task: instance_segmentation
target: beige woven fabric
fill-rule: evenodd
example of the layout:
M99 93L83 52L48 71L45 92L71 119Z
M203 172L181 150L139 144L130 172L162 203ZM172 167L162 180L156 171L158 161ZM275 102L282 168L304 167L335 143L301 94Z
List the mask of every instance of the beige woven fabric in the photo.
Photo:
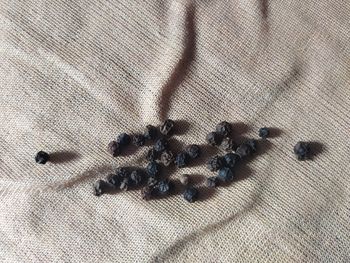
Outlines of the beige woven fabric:
M145 1L111 0L36 0L18 1L0 0L0 106L0 262L350 262L350 166L349 162L350 64L350 2L343 0L274 1L270 0L217 0L179 1L149 0ZM279 128L278 134L263 144L260 154L237 172L238 179L229 186L210 191L204 187L203 178L213 175L201 164L170 173L173 179L186 172L194 176L202 194L201 200L193 204L186 203L180 195L148 202L141 200L138 190L96 198L92 193L92 183L122 165L145 166L146 147L120 158L113 158L105 151L107 143L120 132L141 132L147 124L158 124L168 117L181 122L180 134L174 136L179 145L192 143L205 144L205 136L222 119L235 123L235 136L257 137L258 128L264 126ZM298 140L312 141L324 146L312 161L297 162L291 149ZM55 163L36 165L32 158L39 149L55 154ZM205 147L206 157L216 152L212 149Z

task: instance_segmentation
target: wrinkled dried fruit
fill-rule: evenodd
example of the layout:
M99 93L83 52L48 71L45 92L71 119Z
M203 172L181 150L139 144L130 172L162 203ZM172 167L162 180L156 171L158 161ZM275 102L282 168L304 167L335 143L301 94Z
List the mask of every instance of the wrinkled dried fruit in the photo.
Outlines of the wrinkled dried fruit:
M125 178L121 181L120 186L120 190L127 191L128 189L132 184L132 182L130 178Z
M218 184L218 178L215 176L207 178L206 183L207 187L212 188L216 187Z
M119 176L115 174L111 174L107 176L106 181L114 187L115 187L115 188L120 186L120 182L124 179Z
M129 173L127 169L123 167L119 167L118 169L117 167L116 174L117 176L122 179L127 178L129 175Z
M218 179L224 182L228 182L232 181L234 177L234 173L233 173L232 169L228 168L229 167L225 167L221 169L220 168L218 175Z
M149 177L147 182L147 186L154 187L158 182L158 180L154 177Z
M185 167L188 163L189 161L189 157L187 153L185 152L181 152L179 153L178 153L175 159L175 165L179 168Z
M229 152L233 150L235 145L232 139L230 138L224 138L221 143L220 145L220 149L224 150L225 151Z
M150 200L152 196L153 192L153 188L149 186L146 186L142 188L141 191L141 195L144 200Z
M309 158L310 156L310 144L306 142L301 142L300 140L294 147L294 152L298 159L299 160L304 160Z
M216 171L223 167L223 162L222 157L218 156L214 156L210 158L207 163L207 168L211 171Z
M43 151L40 151L36 154L35 159L36 163L41 164L45 164L48 160L49 162L50 157L49 154Z
M131 138L128 134L124 133L120 133L122 134L118 135L117 139L117 143L121 146L125 146L129 144L130 144L131 140Z
M169 180L165 179L160 181L159 181L157 185L156 186L156 190L159 195L168 195L170 193L172 186L171 182Z
M173 120L167 119L160 127L160 132L164 135L171 135L174 131L175 122Z
M156 139L157 137L157 129L156 127L151 125L147 125L146 128L146 130L144 134L145 139L149 140L153 140L152 141Z
M196 201L198 199L198 195L199 195L198 191L195 187L191 186L189 187L184 191L183 195L184 199L191 203Z
M257 151L257 141L254 139L250 139L246 141L245 144L247 144L251 149L253 153Z
M238 154L232 153L226 153L228 154L224 155L223 160L224 158L224 166L231 168L234 168L240 160L240 156Z
M96 196L100 196L105 193L108 192L110 185L106 182L102 180L99 180L95 182L94 187L94 195Z
M155 143L154 147L155 151L160 152L162 152L168 148L168 142L165 138L162 138L158 139Z
M108 145L108 151L111 155L115 157L119 155L120 153L120 147L119 143L118 143L115 141L111 141Z
M199 157L201 153L200 147L197 145L194 144L192 145L187 146L185 152L186 150L186 152L191 159L195 159Z
M159 155L157 151L153 148L151 149L147 152L147 154L146 159L151 162L152 161L153 161L157 160Z
M236 155L237 153L240 157L242 159L246 157L251 155L252 154L252 150L250 146L244 143L240 145L236 150Z
M218 146L220 145L222 140L222 136L219 134L215 132L211 132L206 136L206 140L209 145L214 146Z
M140 147L145 145L145 139L144 135L140 134L137 134L133 136L133 144L136 146Z
M146 171L150 178L151 177L156 177L158 176L160 172L160 168L159 164L154 161L153 161L149 163L146 168Z
M221 122L216 126L216 132L221 135L227 137L225 136L229 136L231 134L232 128L231 124L225 121Z
M259 137L263 138L261 139L265 139L269 136L269 132L270 133L268 128L264 127L262 128L260 128L259 131Z
M181 175L180 180L181 184L186 185L188 185L189 181L189 175L183 174L185 175Z
M173 153L169 150L166 150L162 152L160 159L162 163L164 166L168 166L172 163L174 162L174 157Z
M139 186L142 182L142 174L139 170L135 170L131 172L130 177L131 180L133 185L135 186Z

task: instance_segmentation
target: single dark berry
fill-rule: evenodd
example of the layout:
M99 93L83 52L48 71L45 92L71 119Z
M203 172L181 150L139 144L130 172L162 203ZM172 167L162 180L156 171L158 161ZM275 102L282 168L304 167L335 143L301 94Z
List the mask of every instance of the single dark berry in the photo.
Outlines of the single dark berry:
M121 182L123 179L123 178L115 174L111 174L107 176L106 181L114 187L119 187Z
M168 142L165 138L161 138L159 139L155 142L154 149L158 152L162 152L168 148Z
M214 156L210 158L207 163L207 168L211 171L216 171L222 168L223 166L223 162L222 157L218 156Z
M206 183L207 187L212 188L216 187L218 184L218 178L215 176L207 178Z
M304 160L309 158L310 156L310 144L306 142L301 142L300 140L294 147L294 152L297 157L298 160Z
M120 190L127 191L130 186L132 185L132 181L131 178L125 178L121 181L120 186Z
M120 147L119 143L118 143L115 141L111 141L108 145L108 151L111 155L115 157L119 155L120 153Z
M173 134L174 130L175 122L173 120L167 119L160 127L160 132L164 135L169 135Z
M182 152L178 153L175 159L175 165L179 168L185 167L188 164L189 160L189 155L185 152Z
M152 197L154 190L153 192L153 187L149 186L146 186L141 189L141 193L142 199L146 200L150 200Z
M187 188L186 189L183 194L184 199L191 203L196 201L198 198L199 193L197 189L195 187L191 186Z
M122 179L129 177L129 173L127 169L123 167L119 167L118 169L117 167L116 174L117 176Z
M174 162L174 155L170 150L166 150L162 152L161 155L160 159L162 164L165 166L168 166Z
M48 160L49 162L50 157L49 154L43 151L40 151L36 154L35 159L36 163L41 164L45 164Z
M102 180L99 180L95 182L93 187L94 189L94 195L96 196L100 196L105 193L110 189L110 185L106 182Z
M269 135L270 132L268 128L264 127L262 128L260 128L259 131L259 137L263 138L261 139L266 139Z
M225 137L230 135L232 130L232 128L231 124L225 121L218 123L216 127L216 132L221 135Z
M154 177L149 177L147 182L147 186L152 187L153 187L158 184L158 180Z
M159 164L154 161L153 161L149 163L146 168L146 171L150 178L151 177L156 177L158 176L160 172L160 168Z
M194 144L192 145L187 146L186 150L185 150L187 154L188 154L191 159L195 159L199 157L200 157L201 151L199 146Z
M250 139L246 141L245 144L247 144L251 149L254 154L257 150L257 141L254 139Z
M135 186L139 186L142 182L142 175L141 171L137 170L135 170L131 172L130 177L131 180L133 185Z
M211 132L206 136L206 140L209 145L214 146L218 146L220 145L222 140L222 136L219 134L215 132Z
M157 160L159 155L157 151L153 148L151 149L147 152L147 154L146 159L151 162L152 161L153 161Z
M252 153L252 149L248 144L244 143L239 146L238 147L236 150L236 155L237 153L240 157L242 159L246 157L251 155Z
M144 137L148 140L152 140L152 141L156 139L157 137L157 129L156 127L151 125L147 125L146 128L146 132L145 130Z
M140 147L145 145L145 139L144 135L140 134L137 134L133 136L133 144L136 146Z
M185 175L181 175L180 180L181 184L186 185L188 185L189 181L189 175L183 174Z
M171 182L169 180L165 179L160 181L159 181L157 185L156 186L156 190L159 195L168 195L170 193L172 186Z
M230 138L224 138L221 143L220 146L221 149L228 152L232 151L234 149L235 145L232 139Z
M226 153L228 154L224 155L223 160L224 158L224 166L230 168L234 168L240 160L241 159L239 155L234 153Z
M124 133L120 133L122 134L118 135L117 139L117 143L121 146L125 146L129 144L130 144L131 140L131 138L128 134Z
M225 167L221 169L220 168L218 175L218 179L224 182L228 182L232 181L234 177L234 173L233 173L232 169L228 168L229 167Z

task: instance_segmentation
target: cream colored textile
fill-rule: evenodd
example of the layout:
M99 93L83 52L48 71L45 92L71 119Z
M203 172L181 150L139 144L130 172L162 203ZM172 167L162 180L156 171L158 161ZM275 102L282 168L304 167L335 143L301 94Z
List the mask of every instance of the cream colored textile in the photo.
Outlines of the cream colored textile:
M350 2L345 0L315 0L301 1L279 0L200 0L196 1L126 0L73 0L33 0L19 1L0 0L0 106L0 262L350 262L350 255L350 157L350 115ZM186 172L195 177L202 194L201 200L193 204L186 203L180 195L148 202L141 200L138 190L96 198L92 193L92 183L122 165L145 166L146 147L120 158L112 158L106 151L106 144L120 132L141 132L147 124L158 124L168 117L181 122L181 131L174 138L185 144L205 144L205 136L221 119L236 123L236 136L257 137L258 127L267 126L281 130L266 143L258 156L238 171L238 180L228 186L211 191L205 189L203 178L213 175L202 164L170 173L173 179ZM313 141L324 147L312 161L297 162L291 149L298 140ZM55 162L38 166L32 158L39 149L55 153ZM214 154L214 149L205 148L206 152Z

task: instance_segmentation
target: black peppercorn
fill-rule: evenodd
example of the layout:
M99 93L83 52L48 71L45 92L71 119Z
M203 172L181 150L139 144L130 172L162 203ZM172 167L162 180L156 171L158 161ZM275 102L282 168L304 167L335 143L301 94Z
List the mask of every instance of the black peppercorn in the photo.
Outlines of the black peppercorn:
M175 165L179 168L185 167L188 164L189 160L189 155L185 152L182 152L178 153L175 159Z
M228 154L224 155L223 160L224 158L224 165L225 167L234 168L240 160L240 156L238 154L232 153L226 153Z
M258 133L259 135L259 137L263 138L261 139L265 139L269 136L269 132L270 133L268 128L264 127L262 128L260 128Z
M187 188L186 189L183 194L184 199L191 203L196 201L198 199L198 195L199 195L198 191L195 187L191 186Z
M160 152L162 152L168 148L168 142L165 138L162 138L158 139L155 143L154 147L155 151Z
M106 182L102 180L97 180L99 181L96 181L93 188L94 188L94 195L96 196L100 196L105 193L110 189L110 185Z
M120 190L127 191L128 189L132 184L132 182L130 178L125 178L121 181L120 186Z
M142 182L142 174L139 170L135 170L131 172L130 177L131 180L133 185L135 186L139 186Z
M304 160L309 158L310 156L310 144L306 142L301 142L300 140L294 147L294 152L297 157L298 160Z
M187 146L186 150L185 150L188 155L191 159L195 159L199 157L201 153L200 147L197 145L193 144L188 146Z
M43 151L40 151L36 154L35 159L36 163L41 164L45 164L48 160L49 162L50 157L49 154Z
M133 144L136 146L140 147L145 145L145 139L144 135L140 134L137 134L133 136Z
M257 141L254 139L250 139L246 141L245 144L247 144L251 149L253 153L257 151Z
M169 150L166 150L162 152L160 159L162 163L164 166L168 166L172 163L174 162L174 157L173 153Z
M160 168L159 164L154 161L153 161L149 163L146 168L147 173L149 176L150 177L156 177L158 176L160 172Z
M232 139L230 138L224 138L221 143L220 146L221 149L225 151L229 152L233 150L235 145Z
M144 200L150 200L153 194L153 187L150 186L146 186L142 188L141 191L141 195Z
M147 152L147 154L146 159L151 162L152 161L154 161L158 159L158 152L153 148L151 149Z
M211 132L206 136L206 140L209 145L214 146L219 146L222 140L222 136L219 134L215 132Z
M156 190L159 195L168 195L170 193L172 186L171 182L169 180L165 179L160 181L159 181L157 185L156 186Z
M131 142L131 138L128 134L124 133L120 133L122 134L118 135L117 139L117 143L121 146L125 146L127 145Z
M173 120L167 119L160 127L160 132L164 135L171 135L174 131L175 122Z
M147 125L146 128L146 132L145 130L144 137L148 140L152 140L152 141L156 139L157 137L157 129L156 127L151 125Z
M115 157L119 155L120 153L120 147L119 143L118 143L115 141L111 141L108 145L108 151L111 155Z
M234 173L233 173L232 169L228 168L229 167L225 167L221 169L220 168L218 175L218 179L219 179L224 182L228 182L232 181L234 177Z
M223 162L222 157L218 156L214 156L210 158L207 163L207 168L211 171L216 171L223 167Z
M238 154L242 159L246 157L251 155L252 153L252 149L248 144L244 143L239 146L238 147L236 150L236 154Z
M154 187L157 183L158 185L158 179L157 181L156 177L149 177L147 182L147 186L152 187Z
M218 124L217 124L216 128L216 132L221 135L227 137L225 136L229 136L231 134L232 128L231 124L225 121L223 121Z
M123 167L119 167L118 169L117 167L116 174L117 176L122 179L129 177L129 173L127 169Z
M207 178L206 183L207 187L212 188L216 187L218 184L218 178L215 176Z

